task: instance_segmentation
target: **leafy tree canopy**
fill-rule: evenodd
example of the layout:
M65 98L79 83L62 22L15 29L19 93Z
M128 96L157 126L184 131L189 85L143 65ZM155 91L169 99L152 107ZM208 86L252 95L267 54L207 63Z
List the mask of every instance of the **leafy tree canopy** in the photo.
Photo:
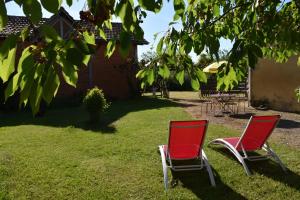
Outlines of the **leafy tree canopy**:
M238 80L248 66L253 68L259 58L265 56L274 58L278 61L284 61L293 55L299 53L300 44L300 2L296 0L287 1L283 0L173 0L174 10L174 17L168 28L159 40L156 50L158 55L162 55L166 63L160 73L164 76L168 75L168 66L176 67L177 79L180 83L185 73L190 75L193 88L198 89L204 78L203 73L200 69L189 64L188 55L192 50L199 55L205 51L210 56L219 59L220 38L230 39L233 43L233 48L227 53L229 64L218 73L218 87L229 90ZM31 20L32 24L19 33L10 35L0 47L0 77L4 83L8 82L5 94L6 99L18 91L20 95L20 106L29 103L34 113L38 111L40 102L43 98L49 104L55 95L61 82L59 74L62 73L64 81L75 87L77 82L78 76L77 72L80 67L87 65L91 54L95 52L95 39L93 34L88 30L79 27L72 33L70 39L61 38L51 26L43 25L37 28L42 16L41 7L52 13L57 13L63 0L14 0L22 8L25 15ZM123 29L120 39L120 51L125 57L129 49L131 34L138 39L143 39L143 31L140 25L147 16L147 11L157 13L163 5L163 0L138 0L136 4L133 0L86 0L89 10L80 12L81 18L93 24L98 30L101 37L106 40L103 27L112 28L111 21L113 16L118 17L122 22ZM8 20L6 7L6 3L12 0L0 1L0 28L4 28ZM116 40L108 40L105 55L110 57L115 49ZM152 73L148 73L142 78L150 84L153 78ZM16 60L17 47L22 49L21 59ZM175 23L180 23L182 26L180 30L174 28ZM175 59L180 55L181 64L175 63ZM66 0L68 5L72 5L74 0Z

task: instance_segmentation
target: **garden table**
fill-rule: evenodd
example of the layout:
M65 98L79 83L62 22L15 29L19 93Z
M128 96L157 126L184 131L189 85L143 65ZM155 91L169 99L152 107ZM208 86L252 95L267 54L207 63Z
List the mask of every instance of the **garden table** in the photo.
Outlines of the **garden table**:
M221 94L216 94L210 95L211 100L212 98L212 104L213 102L214 106L220 106L220 112L221 114L225 113L229 113L229 114L234 112L234 109L229 107L231 106L229 105L233 106L238 105L233 101L236 97L236 95L232 94L225 94L219 93Z

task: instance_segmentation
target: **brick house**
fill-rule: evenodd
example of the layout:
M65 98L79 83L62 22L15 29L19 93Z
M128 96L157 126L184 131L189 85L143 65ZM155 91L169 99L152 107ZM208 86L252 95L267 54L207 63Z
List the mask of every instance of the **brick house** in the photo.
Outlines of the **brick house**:
M119 45L117 44L115 52L109 59L104 56L104 52L106 44L106 41L100 38L96 30L95 32L97 47L96 53L92 56L88 66L82 69L78 72L79 78L77 84L77 88L68 85L62 80L57 96L62 97L74 96L75 95L85 93L87 89L92 87L97 86L103 90L107 97L117 99L122 99L131 97L139 93L137 81L135 77L136 71L136 66L128 65L128 60L137 61L137 46L148 44L146 40L139 41L132 37L131 49L127 58L123 58L119 53ZM47 23L55 28L62 38L67 38L70 32L78 25L84 26L88 26L87 22L73 19L64 8L61 8L57 14L49 18L43 18L40 23L41 24ZM10 34L20 32L22 29L30 24L28 18L21 16L9 16L7 25L0 33L0 44ZM122 23L112 23L112 30L106 29L104 30L108 40L113 38L118 39L122 29Z

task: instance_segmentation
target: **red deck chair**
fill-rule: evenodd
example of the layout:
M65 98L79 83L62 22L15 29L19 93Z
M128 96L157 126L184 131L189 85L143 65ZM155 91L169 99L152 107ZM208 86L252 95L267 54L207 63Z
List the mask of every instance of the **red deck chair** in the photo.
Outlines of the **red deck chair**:
M209 174L210 181L213 186L215 186L215 182L213 174L205 153L202 149L207 128L208 122L207 120L198 120L196 121L171 121L169 127L169 140L168 145L160 145L159 148L161 156L163 169L164 179L164 184L166 191L168 186L168 168L170 168L174 171L201 170L205 166ZM185 160L198 160L200 161L199 164L187 165L174 165L172 161Z
M287 170L282 162L272 149L271 149L266 141L271 134L278 123L280 119L280 115L275 115L273 116L252 116L249 121L245 130L241 137L222 138L216 139L210 142L210 144L220 144L224 146L230 150L234 154L238 160L243 166L247 174L248 175L252 175L251 174L244 160L254 161L258 160L262 160L272 158L281 166L284 171ZM247 152L253 152L257 150L262 150L266 151L266 155L252 156L248 156Z

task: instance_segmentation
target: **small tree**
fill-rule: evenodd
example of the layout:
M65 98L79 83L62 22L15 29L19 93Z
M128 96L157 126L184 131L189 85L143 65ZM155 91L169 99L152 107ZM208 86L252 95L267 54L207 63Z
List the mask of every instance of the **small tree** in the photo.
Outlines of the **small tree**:
M141 70L145 70L146 73L150 73L154 76L151 76L147 82L142 81L142 83L141 87L145 90L148 85L152 85L152 89L153 95L154 97L156 92L156 87L158 87L160 91L161 95L161 97L168 98L169 98L169 92L167 87L167 83L170 75L170 71L166 65L165 58L164 56L158 56L155 52L151 51L142 54L142 59L140 63L139 62L139 66ZM145 75L144 73L142 74L137 75L138 78L142 80Z
M101 114L109 107L109 103L107 103L107 102L102 91L97 87L95 87L87 91L87 93L83 101L84 105L90 116L90 122L94 123L99 122Z

